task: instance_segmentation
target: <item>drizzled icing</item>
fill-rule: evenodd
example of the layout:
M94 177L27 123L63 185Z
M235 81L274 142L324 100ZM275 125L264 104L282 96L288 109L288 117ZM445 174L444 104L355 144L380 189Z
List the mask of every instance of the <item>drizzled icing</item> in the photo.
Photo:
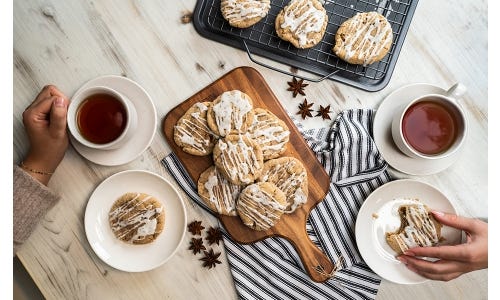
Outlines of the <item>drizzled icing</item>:
M386 46L391 44L393 35L391 27L384 17L376 12L369 12L367 13L359 13L347 21L346 32L354 32L350 34L346 34L344 41L340 40L341 44L335 47L339 52L342 47L345 51L345 59L348 60L355 58L362 61L364 66L373 63L382 52Z
M238 90L224 92L220 97L220 101L213 105L214 118L218 131L221 136L225 136L232 133L233 129L238 133L242 133L242 131L247 129L244 126L248 116L247 114L252 110L252 104L246 99L247 95Z
M253 184L246 187L241 193L238 200L238 213L242 219L246 219L251 227L255 226L261 230L265 230L273 226L280 218L285 208L285 206L281 204L269 193L264 190L259 186L261 184Z
M267 159L279 154L284 148L289 139L290 131L275 117L265 110L259 109L255 109L254 120L249 130L249 137L257 141L263 151L264 159Z
M270 8L270 0L222 0L221 5L221 9L224 16L227 21L232 25L236 24L255 18L261 18L265 17L268 12Z
M283 29L288 28L297 40L300 47L304 47L311 43L315 44L315 38L309 36L309 33L320 33L326 20L326 14L324 9L319 9L314 6L312 1L308 0L293 0L284 8L283 21L280 26Z
M157 231L157 218L163 210L163 207L156 207L151 203L145 203L153 198L152 196L143 194L142 195L145 195L141 200L141 193L135 193L135 195L129 200L116 207L109 212L109 219L112 230L116 236L118 238L127 242L132 243L143 240L148 236L153 235L160 232L161 230Z
M204 103L196 103L192 109L194 111L179 120L178 124L174 127L176 139L183 143L183 149L187 145L201 154L209 154L213 148L213 143L212 139L215 135L210 129L207 124L206 113L208 109L207 105Z
M228 181L219 173L215 167L212 167L209 173L207 180L203 186L207 190L208 194L208 199L215 207L218 213L229 215L236 215L235 207L236 201L242 187L237 185L232 184Z

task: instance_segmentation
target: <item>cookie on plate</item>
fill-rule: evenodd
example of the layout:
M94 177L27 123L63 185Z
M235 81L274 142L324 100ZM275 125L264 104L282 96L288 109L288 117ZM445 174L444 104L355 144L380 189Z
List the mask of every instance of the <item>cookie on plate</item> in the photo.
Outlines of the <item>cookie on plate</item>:
M391 47L393 39L393 34L391 26L385 17L377 12L369 12L365 13L359 13L342 23L335 35L335 45L332 51L341 59L352 64L361 64L365 66L381 60L387 54Z
M233 90L231 91L227 91L223 93L213 101L209 107L208 106L207 119L208 125L213 132L219 136L223 137L232 134L239 134L246 133L248 128L253 123L253 101L248 95L238 90Z
M286 194L286 206L285 213L293 213L297 208L301 206L307 201L308 193L308 182L307 173L305 168L301 161L293 157L281 157L264 162L264 167L261 175L258 181L265 182L269 182L274 184Z
M288 144L290 132L286 124L280 119L267 109L255 108L254 111L254 121L248 130L249 136L257 142L261 147L263 151L263 155L264 161L278 157L285 152L287 142Z
M327 27L328 19L325 8L323 6L318 0L293 0L280 11L275 20L275 30L280 38L291 43L297 48L303 49L312 47L319 43L323 37Z
M204 202L212 211L222 215L236 216L236 201L243 186L232 184L219 172L215 166L211 166L201 174L198 180L198 193Z
M417 247L423 247L436 246L441 239L441 232L442 224L437 221L430 212L428 206L421 204L412 204L408 205L401 205L398 209L399 216L401 220L401 224L398 230L394 232L386 232L386 240L390 247L399 255L410 248Z
M245 187L240 194L237 203L237 212L244 224L252 229L260 231L269 229L279 221L285 208L285 194L274 184L267 182L259 182Z
M126 193L116 200L113 204L109 212L109 223L115 236L122 241L133 244L145 244L153 242L160 234L163 230L165 222L165 214L163 204L152 196L144 193Z
M251 26L255 24L259 21L266 16L270 8L270 0L221 0L221 11L224 18L228 21L231 26L241 28L246 28Z
M183 151L193 155L202 156L208 155L212 153L217 137L208 126L207 119L207 113L210 102L201 102L195 104L187 110L185 114L179 119L174 129L174 140L177 145L182 148Z
M214 148L213 155L213 160L215 165L218 169L232 184L243 185L251 183L260 176L263 166L263 157L262 150L258 144L247 136L239 135L230 135L218 141Z

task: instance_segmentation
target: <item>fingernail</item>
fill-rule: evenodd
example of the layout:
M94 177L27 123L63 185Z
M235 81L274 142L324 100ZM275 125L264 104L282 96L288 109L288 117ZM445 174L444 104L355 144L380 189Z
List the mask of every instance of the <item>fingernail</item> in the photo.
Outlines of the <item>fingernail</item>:
M414 253L409 251L405 251L404 253L405 255L414 257L416 255Z
M406 265L407 263L407 259L405 257L399 256L396 258L401 262Z
M433 214L437 216L441 217L445 215L443 212L436 211L432 211Z
M64 99L61 97L57 97L54 102L55 106L58 107L65 107Z

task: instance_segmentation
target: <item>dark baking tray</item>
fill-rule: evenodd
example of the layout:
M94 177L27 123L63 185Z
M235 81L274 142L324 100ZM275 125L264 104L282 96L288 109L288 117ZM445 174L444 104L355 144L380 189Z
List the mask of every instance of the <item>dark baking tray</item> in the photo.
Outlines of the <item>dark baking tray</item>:
M326 78L353 86L368 91L377 91L383 89L389 82L411 21L419 0L327 0L324 5L328 16L328 23L325 34L321 42L313 48L307 49L298 49L289 43L280 39L275 32L274 20L281 9L288 4L289 0L271 0L271 7L269 13L258 23L246 29L232 28L223 17L220 10L220 0L198 0L193 15L193 21L195 28L200 35L209 39L247 51L250 58L254 62L280 72L316 82L320 81ZM332 51L336 31L343 22L359 12L375 11L385 15L392 27L394 39L389 53L380 61L367 66L349 64L339 59ZM269 65L257 59L255 55L261 56L308 72L317 75L317 79L305 77Z

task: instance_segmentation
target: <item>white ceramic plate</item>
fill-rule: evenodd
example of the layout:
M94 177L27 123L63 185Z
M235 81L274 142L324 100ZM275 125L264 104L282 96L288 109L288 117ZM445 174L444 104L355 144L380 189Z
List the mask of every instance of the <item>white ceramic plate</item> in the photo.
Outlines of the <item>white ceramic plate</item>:
M85 213L85 231L90 245L98 257L110 266L123 271L132 272L139 272L151 270L161 265L174 255L183 239L186 228L186 212L184 204L180 195L171 183L158 175L147 171L135 170L130 170L114 174L102 182L93 192L88 202ZM117 239L111 230L108 219L108 213L114 201L127 192L142 192L153 196L163 203L165 210L165 223L163 231L152 244L136 245L128 244Z
M93 79L84 84L79 90L75 92L75 95L82 90L92 86L106 86L114 89L126 96L134 105L136 109L138 118L137 129L133 136L120 148L111 150L98 150L89 148L80 143L70 135L71 143L78 153L87 159L97 164L108 166L113 166L125 164L135 159L145 151L150 146L156 130L157 122L157 114L156 109L152 100L146 91L137 83L125 77L109 75Z
M411 158L400 151L395 144L392 137L391 128L392 121L394 114L400 106L405 106L412 100L426 94L445 94L446 90L433 85L422 83L417 83L401 87L386 97L377 109L374 119L373 132L375 142L382 156L390 166L401 172L413 175L428 175L440 172L452 165L458 158L461 153L461 149L453 154L442 159L428 160L416 158Z
M370 194L361 207L356 222L355 231L356 241L362 257L371 269L384 279L401 284L413 284L427 281L427 279L411 271L395 258L395 253L386 242L385 233L397 230L400 225L400 219L397 211L400 205L417 201L426 204L430 209L450 213L456 214L456 210L446 196L432 186L419 181L408 179L403 179L390 182L380 187ZM448 226L443 226L442 235L446 240L441 244L457 244L461 242L462 236L461 231Z

